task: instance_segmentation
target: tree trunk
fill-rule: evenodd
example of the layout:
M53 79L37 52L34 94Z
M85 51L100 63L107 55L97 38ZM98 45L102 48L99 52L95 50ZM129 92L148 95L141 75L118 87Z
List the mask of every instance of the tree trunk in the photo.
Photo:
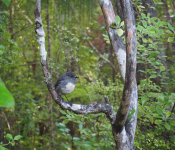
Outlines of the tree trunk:
M53 120L52 113L53 109L52 106L53 108L52 103L52 98L49 92L49 107L50 121L50 130L51 144L51 150L54 150L54 141L53 126ZM48 46L48 51L49 61L51 64L51 49L50 34L50 28L49 13L49 0L47 0L47 32ZM50 69L50 74L52 78L52 69Z
M4 132L3 121L3 117L0 113L0 142L3 142L4 144Z
M161 0L163 4L163 7L164 13L166 17L167 22L169 22L172 26L172 20L168 11L168 9L167 0ZM169 44L171 51L172 56L175 55L175 43L169 42ZM175 40L175 39L174 38L174 40Z

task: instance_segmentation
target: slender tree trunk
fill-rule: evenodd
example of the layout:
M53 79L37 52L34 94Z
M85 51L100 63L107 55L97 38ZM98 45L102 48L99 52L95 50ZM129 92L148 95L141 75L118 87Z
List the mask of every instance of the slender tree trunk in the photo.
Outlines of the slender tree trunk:
M15 135L19 135L19 127L17 125L15 128ZM21 150L21 147L20 140L14 142L18 143L18 150ZM14 114L14 125L17 121L17 118ZM15 107L15 109L16 109L16 108Z
M50 121L50 130L51 144L51 150L54 150L54 141L53 126L53 119L52 115L53 109L52 102L53 104L52 99L52 98L49 92L49 107ZM50 65L51 63L51 49L50 34L50 27L49 12L49 0L47 0L47 32L48 46L48 54ZM52 70L50 67L50 74L52 77Z
M3 121L3 117L1 113L0 115L0 142L3 142L4 144L4 129L3 124L4 126ZM1 109L1 108L0 107L0 109Z
M168 21L172 26L172 20L168 11L168 9L167 0L161 0L163 4L163 7L164 13L166 16L167 23ZM169 42L169 44L171 51L172 56L175 55L175 43Z

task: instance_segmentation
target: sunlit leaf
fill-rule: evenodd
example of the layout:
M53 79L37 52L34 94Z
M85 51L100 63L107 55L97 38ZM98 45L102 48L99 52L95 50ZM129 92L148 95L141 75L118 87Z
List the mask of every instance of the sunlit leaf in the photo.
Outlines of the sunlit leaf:
M2 80L0 78L0 107L6 107L14 109L14 104L15 106L14 100L11 94L6 88Z
M171 114L171 112L169 111L167 111L166 115L167 119Z
M147 25L146 21L142 21L143 26L144 26L146 29Z
M83 126L82 124L79 124L79 129L81 130Z
M165 69L165 67L163 66L158 67L160 68L160 71L164 71Z
M22 138L22 136L20 135L18 135L14 137L14 140L18 140Z
M66 118L64 121L63 119L63 124L65 124L69 122L68 118L67 120Z
M162 120L155 120L155 124L159 125L160 124L162 123Z
M123 30L122 29L118 29L117 32L119 36L122 36L123 34Z
M121 26L125 25L124 24L124 21L122 21L120 25Z
M8 141L11 141L13 138L11 134L7 133L6 138Z
M174 37L169 37L168 40L168 42L170 42L174 41Z
M169 27L171 31L174 31L174 29L171 24L168 24L168 28Z
M61 128L66 128L65 124L61 123L56 123L58 122L54 123L57 124L55 125Z
M116 19L117 24L120 24L121 20L119 16L117 14Z

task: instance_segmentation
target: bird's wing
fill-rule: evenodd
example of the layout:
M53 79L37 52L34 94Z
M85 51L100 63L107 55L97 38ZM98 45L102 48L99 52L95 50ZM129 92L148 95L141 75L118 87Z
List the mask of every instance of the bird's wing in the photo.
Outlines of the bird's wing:
M61 76L57 79L55 86L55 90L59 84L61 84L64 78Z

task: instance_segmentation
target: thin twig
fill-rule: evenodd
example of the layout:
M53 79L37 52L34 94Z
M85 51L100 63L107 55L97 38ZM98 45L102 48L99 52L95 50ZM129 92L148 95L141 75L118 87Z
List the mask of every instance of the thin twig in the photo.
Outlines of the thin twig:
M92 101L90 95L89 96L88 92L82 83L79 81L79 82L81 85L85 90L88 96L91 103L92 103Z

